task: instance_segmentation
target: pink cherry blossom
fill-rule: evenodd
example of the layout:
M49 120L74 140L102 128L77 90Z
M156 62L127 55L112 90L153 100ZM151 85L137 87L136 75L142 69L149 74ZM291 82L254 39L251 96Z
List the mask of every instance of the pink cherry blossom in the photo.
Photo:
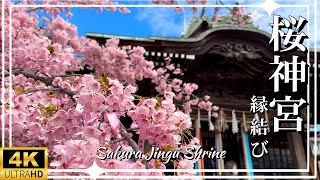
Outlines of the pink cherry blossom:
M219 107L217 106L213 106L212 109L214 111L218 111L219 109Z
M196 97L195 92L200 88L196 83L182 81L182 69L177 68L170 57L163 58L164 66L156 69L154 62L145 59L146 50L142 47L126 46L120 46L119 39L109 39L102 47L96 40L80 37L76 26L60 16L62 12L68 17L72 16L70 8L58 8L50 7L37 9L27 8L14 8L12 12L12 28L9 19L10 1L5 1L4 17L5 26L1 28L5 35L5 47L4 51L5 61L4 72L9 73L9 30L12 29L12 93L9 89L10 77L5 77L3 81L6 87L0 91L4 94L4 112L6 137L9 136L9 111L12 107L13 146L38 146L49 147L49 168L89 168L95 161L100 167L112 169L146 169L144 161L140 161L109 159L102 161L97 159L96 154L99 146L111 144L109 151L121 145L124 150L132 150L136 147L129 143L124 137L124 133L130 137L137 132L140 141L135 143L141 151L145 140L157 147L169 146L176 148L182 143L183 137L182 131L192 127L191 117L185 113L191 113L193 108L201 108L202 110L213 111L212 116L217 115L218 107L213 105L209 96ZM84 0L75 1L43 0L36 3L43 4L65 5L72 4L94 4L117 5L118 3L105 0L88 1ZM138 93L140 81L150 81L153 89L157 93L157 97L145 97ZM105 10L127 13L131 11L125 7L98 8L99 12ZM111 175L165 175L161 172L151 173L129 173L107 173ZM193 168L191 161L179 160L177 168L184 169ZM81 75L69 74L83 69L86 64L94 73ZM207 0L186 0L191 4L205 4ZM131 131L121 127L125 120L129 119ZM183 147L194 144L199 144L199 140L191 138L190 143L183 143ZM153 3L164 4L174 4L169 0L157 0ZM21 4L35 4L35 0L21 1ZM160 169L166 168L164 164L160 162ZM149 162L154 169L155 160ZM38 22L43 22L44 26L40 27ZM239 8L237 12L242 13L243 9ZM184 8L175 8L181 12ZM199 8L192 8L195 13ZM112 113L114 118L107 117Z

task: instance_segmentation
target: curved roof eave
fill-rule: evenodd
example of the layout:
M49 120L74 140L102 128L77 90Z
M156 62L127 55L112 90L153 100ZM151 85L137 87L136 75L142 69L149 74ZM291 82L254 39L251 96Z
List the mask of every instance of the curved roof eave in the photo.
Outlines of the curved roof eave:
M189 38L167 38L155 36L150 36L149 39L154 40L162 40L176 42L197 42L202 40L210 34L215 32L222 31L232 31L236 30L246 32L251 32L260 34L266 36L266 38L270 39L271 38L270 34L264 31L257 29L250 28L246 27L242 27L231 25L227 25L223 26L218 26L214 28L206 30L197 37Z
M90 32L86 33L87 38L88 37L99 38L107 39L112 38L117 38L124 41L133 41L144 42L152 44L156 46L160 45L159 44L154 42L158 41L163 42L167 42L166 45L160 42L161 46L166 46L172 43L187 43L185 44L201 42L204 39L209 36L209 35L218 33L222 31L229 32L233 32L235 31L242 32L248 35L249 36L246 36L251 38L255 36L264 37L263 39L256 39L256 40L261 42L262 40L267 46L269 43L269 39L270 41L271 36L270 34L262 30L246 27L241 27L233 25L223 25L221 26L217 26L211 29L206 30L200 34L196 37L177 38L163 37L155 36L151 36L147 38L128 36L114 35L108 34L94 33ZM320 52L320 49L309 48L309 51L314 52ZM230 33L231 36L234 33Z

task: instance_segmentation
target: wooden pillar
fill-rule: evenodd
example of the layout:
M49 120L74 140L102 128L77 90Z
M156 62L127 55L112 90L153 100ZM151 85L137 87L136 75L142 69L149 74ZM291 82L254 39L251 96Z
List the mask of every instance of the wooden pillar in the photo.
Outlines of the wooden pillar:
M318 142L320 142L320 138L318 137L317 139L317 144L315 144L315 140L314 137L310 137L310 148L309 146L310 150L310 170L312 175L316 175L316 179L314 180L318 180L320 179L319 175L320 169L320 162L318 156L319 158L319 144ZM316 153L318 154L317 159L314 158L314 154ZM317 166L315 169L315 165Z
M200 113L200 109L198 109L198 114L196 119L195 120L195 127L196 125L195 132L196 138L200 141L198 142L202 141L200 139L200 130L201 126L200 119L201 121L200 116L201 118ZM198 162L196 162L196 167L197 169L201 169L200 158ZM198 174L196 175L201 176L201 173L199 172L196 173Z
M243 120L241 124L242 124L241 129L241 136L243 149L244 157L245 165L245 169L249 169L249 162L247 156L248 158L248 152L246 144L245 134L247 131L245 127L246 127L245 113L243 111ZM249 176L249 172L246 172L246 175Z
M297 167L299 169L307 169L307 162L305 153L302 139L300 134L296 132L288 132L287 136L288 138L289 143L289 147L296 161ZM307 176L310 175L306 172L300 172L300 175L303 176Z
M248 131L247 127L246 120L245 112L243 112L243 120L242 118L243 129L241 128L242 129L241 132L243 147L244 157L246 169L253 169L253 166L252 161L250 148L249 141ZM254 173L252 172L247 172L247 175L250 176L254 176Z
M215 136L215 142L216 148L215 148L218 152L222 152L223 151L222 134L221 136L222 129L222 125L223 127L222 123L224 120L223 121L224 116L223 115L223 109L221 109L219 115L219 120L217 125L215 126L217 126L217 130ZM217 168L222 169L224 169L224 162L223 158L216 160ZM218 173L221 175L221 172Z
M265 118L266 122L267 120L268 126L268 132L270 132L269 120L267 111L264 112Z

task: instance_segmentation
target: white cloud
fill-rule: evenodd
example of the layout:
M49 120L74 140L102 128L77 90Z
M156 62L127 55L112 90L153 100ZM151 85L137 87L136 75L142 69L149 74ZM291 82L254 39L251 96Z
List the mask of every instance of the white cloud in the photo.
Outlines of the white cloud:
M136 19L140 21L144 21L148 23L152 31L151 35L154 34L154 35L163 36L173 36L182 33L184 29L183 18L183 13L179 13L175 12L173 8L139 8L136 17Z

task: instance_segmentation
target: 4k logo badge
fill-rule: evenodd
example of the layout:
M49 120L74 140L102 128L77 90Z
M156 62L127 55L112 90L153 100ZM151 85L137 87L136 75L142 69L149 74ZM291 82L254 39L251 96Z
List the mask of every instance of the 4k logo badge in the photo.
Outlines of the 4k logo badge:
M17 179L21 180L25 179L36 180L42 180L47 179L48 175L47 168L48 170L48 152L47 148L41 147L5 147L0 149L0 179L13 179L17 180Z

